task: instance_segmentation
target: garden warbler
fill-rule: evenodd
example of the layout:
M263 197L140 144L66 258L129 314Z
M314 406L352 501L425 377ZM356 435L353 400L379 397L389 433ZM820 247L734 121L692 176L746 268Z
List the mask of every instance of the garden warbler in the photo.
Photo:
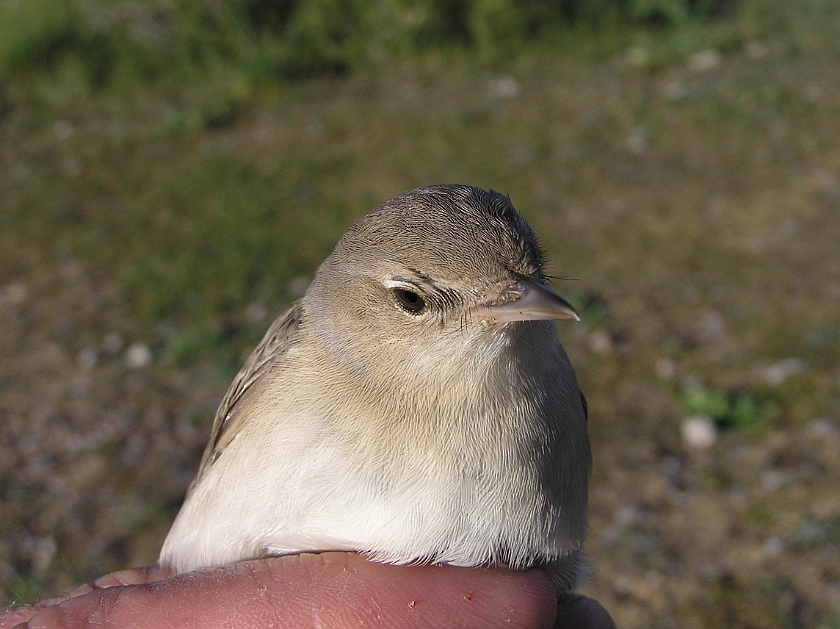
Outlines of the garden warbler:
M588 485L591 463L585 403L552 319L580 319L574 307L544 285L543 256L532 229L503 194L460 185L443 185L414 189L380 205L350 228L320 267L304 296L274 323L236 377L218 409L200 468L163 546L159 563L182 572L270 555L337 550L359 551L376 561L398 564L443 563L464 566L546 567L560 593L573 588L585 563L581 549L586 534Z

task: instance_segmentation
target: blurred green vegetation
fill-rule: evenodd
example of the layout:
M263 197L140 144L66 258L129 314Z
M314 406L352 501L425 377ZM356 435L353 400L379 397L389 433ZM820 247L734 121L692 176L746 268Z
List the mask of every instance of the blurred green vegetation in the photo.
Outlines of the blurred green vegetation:
M120 2L116 0L5 0L0 5L0 79L51 69L93 89L140 80L173 80L227 66L242 68L251 78L271 79L308 76L345 71L442 46L469 47L485 58L503 58L530 41L557 37L573 28L597 29L628 24L682 25L688 21L721 15L732 8L733 0L232 0Z
M382 199L369 191L349 202L335 183L352 179L362 158L340 144L365 114L364 103L355 122L328 103L335 74L354 73L360 78L342 98L364 98L364 90L383 90L374 75L396 76L405 62L427 78L449 67L452 78L482 85L486 77L517 65L526 73L547 75L555 60L622 64L639 73L659 71L702 51L739 52L758 38L768 42L767 56L818 54L828 63L839 54L833 35L838 13L836 0L812 1L796 8L764 0L473 0L239 0L228 2L3 0L0 4L0 117L16 111L20 133L52 132L60 140L67 133L67 154L58 158L43 138L17 156L18 179L33 172L32 186L16 187L0 213L0 226L16 231L6 237L9 244L42 241L57 259L83 259L94 273L118 280L122 307L128 308L135 323L170 322L158 327L153 348L175 365L190 362L219 347L232 365L240 358L234 347L247 344L260 326L242 326L233 312L254 301L276 308L294 298L291 281L310 274L351 219ZM775 119L810 107L759 69L744 84L720 86L721 99L708 99L704 84L671 99L677 109L690 102L695 125L712 136L729 123L746 144L765 132ZM302 135L291 150L262 161L243 145L212 151L201 150L202 142L253 114L259 102L269 102ZM433 122L416 113L391 114L390 123L401 126L403 141L421 147L417 160L431 163L436 157L424 134L432 128L456 146L494 126L495 107L475 104ZM583 125L575 140L578 152L558 159L574 167L588 157L613 159L628 182L638 166L633 155L609 146L604 136L618 121L608 118ZM651 104L642 98L631 114L639 120L633 136L640 146L665 140L663 121L651 121ZM827 362L840 356L835 322L825 322L808 332L807 341ZM92 106L105 133L73 136L72 117ZM593 325L606 321L604 301L595 293L573 297ZM472 173L462 169L456 178L490 182L505 166L475 162ZM543 139L535 137L540 162L558 161ZM7 278L21 271L24 260L6 255ZM317 151L306 151L307 142L320 134L331 136ZM582 179L568 178L568 193L582 193ZM732 319L748 326L751 314L741 310ZM742 399L735 415L756 415ZM441 164L437 180L449 180L447 165ZM312 111L302 111L299 103L312 100ZM74 171L88 164L81 177Z
M758 430L767 426L769 422L778 411L778 404L774 401L771 391L760 392L748 390L728 390L720 388L699 386L682 389L680 398L687 415L707 415L723 428L735 427Z

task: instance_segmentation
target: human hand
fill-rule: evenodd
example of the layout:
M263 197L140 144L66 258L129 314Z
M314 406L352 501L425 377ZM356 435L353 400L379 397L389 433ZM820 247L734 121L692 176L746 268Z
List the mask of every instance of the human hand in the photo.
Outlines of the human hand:
M382 627L493 627L607 629L616 627L604 609L590 598L572 595L558 608L554 589L542 570L519 572L490 569L470 569L447 566L422 566L400 567L370 562L355 553L329 552L248 561L215 569L175 575L171 571L154 568L128 570L107 575L90 586L82 586L61 597L0 614L0 629L73 629L95 625L129 629L134 627L225 628L275 627L280 628L315 627L337 628L370 624Z

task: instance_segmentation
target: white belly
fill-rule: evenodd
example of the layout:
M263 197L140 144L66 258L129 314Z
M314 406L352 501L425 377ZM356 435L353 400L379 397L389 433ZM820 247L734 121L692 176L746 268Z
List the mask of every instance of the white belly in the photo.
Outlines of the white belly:
M255 441L236 438L190 494L172 528L161 552L162 562L184 571L256 557L305 551L348 550L369 552L374 559L391 563L430 561L466 566L494 563L526 565L534 560L556 558L569 550L570 540L562 538L547 519L532 478L523 470L513 474L503 461L484 461L473 467L466 461L440 461L438 456L416 457L398 474L378 474L375 466L363 472L357 463L310 426L306 432L298 431L298 443L290 442L287 419L281 448L270 436L258 442L267 452L249 452L245 460L268 462L267 466L243 474L241 469L231 474L227 461L239 459L236 448Z

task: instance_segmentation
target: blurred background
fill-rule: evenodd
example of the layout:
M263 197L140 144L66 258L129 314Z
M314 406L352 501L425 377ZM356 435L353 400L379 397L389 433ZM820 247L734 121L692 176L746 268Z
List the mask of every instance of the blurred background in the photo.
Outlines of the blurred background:
M0 606L53 595L112 570L152 563L198 464L216 406L239 367L275 317L303 292L315 269L349 225L380 202L418 184L466 183L505 191L541 235L557 290L579 306L585 320L557 326L590 402L594 456L589 549L597 564L586 593L601 599L623 629L654 627L840 628L840 0L230 0L0 0Z

